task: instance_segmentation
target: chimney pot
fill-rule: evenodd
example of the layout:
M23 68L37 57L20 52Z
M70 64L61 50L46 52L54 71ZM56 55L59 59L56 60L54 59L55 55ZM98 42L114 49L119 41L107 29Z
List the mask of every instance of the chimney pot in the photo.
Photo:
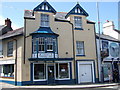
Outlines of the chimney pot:
M11 27L11 23L12 23L10 19L8 17L5 21L5 25L8 25L6 26Z

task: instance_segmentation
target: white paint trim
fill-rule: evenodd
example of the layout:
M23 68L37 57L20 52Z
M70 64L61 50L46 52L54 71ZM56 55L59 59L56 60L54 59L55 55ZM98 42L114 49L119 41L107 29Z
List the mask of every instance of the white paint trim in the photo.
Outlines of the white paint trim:
M9 59L7 60L0 60L0 65L7 64L15 64L15 60L13 59Z
M92 83L95 83L95 71L94 73L95 69L94 71L94 65L93 61L78 61L77 66L78 64L78 77L80 73L80 72L79 68L80 69L79 65L84 65L84 64L88 65L92 65L92 71L91 69L92 73L91 71L92 75L91 74L92 78ZM82 83L79 81L79 76L78 79L78 83Z

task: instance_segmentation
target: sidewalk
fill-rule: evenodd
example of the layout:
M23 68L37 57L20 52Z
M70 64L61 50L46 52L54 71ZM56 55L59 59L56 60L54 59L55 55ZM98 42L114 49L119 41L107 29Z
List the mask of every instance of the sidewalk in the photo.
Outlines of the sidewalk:
M15 86L10 84L4 83L0 83L0 87L3 88L77 88L81 89L86 88L93 88L106 87L113 86L117 86L120 84L116 83L111 83L99 84L101 83L96 84L92 84L86 85L88 84L84 85L39 85L25 86Z

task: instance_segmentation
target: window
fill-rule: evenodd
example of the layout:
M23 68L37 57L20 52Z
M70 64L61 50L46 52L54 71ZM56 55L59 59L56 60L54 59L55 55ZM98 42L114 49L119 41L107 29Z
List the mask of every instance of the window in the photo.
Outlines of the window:
M38 51L41 51L39 52L44 51L45 51L45 38L44 37L40 37L39 40L38 46L39 44L38 49Z
M76 41L76 49L77 53L76 51L77 55L84 55L84 42L82 41Z
M34 80L42 80L46 79L46 65L44 64L34 64Z
M36 53L37 51L37 41L36 43L37 39L38 38L34 38L33 41L33 53Z
M56 79L66 79L70 78L69 64L70 63L56 63Z
M1 74L2 77L14 77L14 64L10 64L8 65L3 65L3 72Z
M41 27L49 27L49 15L45 14L41 14Z
M53 51L53 38L47 38L47 51Z
M82 18L80 17L74 17L74 20L75 28L82 28Z
M7 51L7 55L10 56L14 55L13 54L13 41L9 41L11 42L8 42L7 47L8 47Z

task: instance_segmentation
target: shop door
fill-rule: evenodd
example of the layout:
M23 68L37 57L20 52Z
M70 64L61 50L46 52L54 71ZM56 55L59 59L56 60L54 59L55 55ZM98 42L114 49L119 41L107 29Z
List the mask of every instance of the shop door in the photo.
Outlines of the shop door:
M55 81L54 76L54 66L48 66L48 84L54 84L54 79Z
M80 64L79 65L79 76L78 80L79 78L79 83L91 83L92 81L92 65L90 64L82 64L84 65Z

